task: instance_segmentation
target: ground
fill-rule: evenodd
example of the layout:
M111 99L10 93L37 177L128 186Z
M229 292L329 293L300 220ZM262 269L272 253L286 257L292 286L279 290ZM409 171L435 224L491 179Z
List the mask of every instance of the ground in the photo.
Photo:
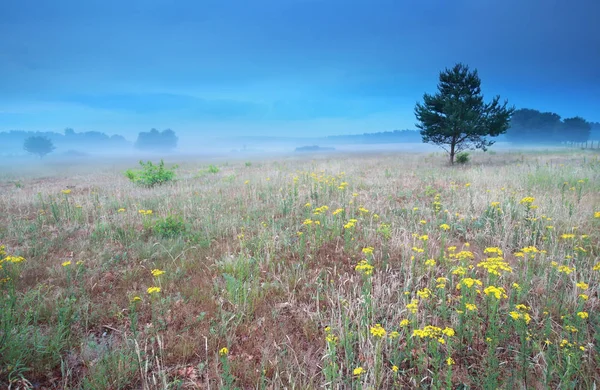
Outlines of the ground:
M0 245L4 245L0 273L0 385L15 388L152 389L167 388L490 388L591 388L600 381L598 291L600 275L600 155L591 151L558 150L479 153L465 166L448 166L446 155L403 152L325 155L245 161L181 162L173 182L150 188L131 182L123 173L136 163L102 161L72 165L54 165L50 161L0 174Z

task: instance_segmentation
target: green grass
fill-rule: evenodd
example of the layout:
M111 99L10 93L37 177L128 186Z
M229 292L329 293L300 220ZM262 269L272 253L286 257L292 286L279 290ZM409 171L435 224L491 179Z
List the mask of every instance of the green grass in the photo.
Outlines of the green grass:
M472 154L470 164L449 168L446 156L414 154L376 156L340 155L334 158L243 161L214 165L186 160L169 186L132 186L120 168L99 165L78 167L76 173L46 175L42 181L28 170L2 180L3 195L0 199L0 243L5 245L0 272L0 386L30 384L68 388L100 389L231 388L591 388L599 383L599 323L597 290L600 277L600 195L600 158L592 151ZM7 256L23 256L23 262Z

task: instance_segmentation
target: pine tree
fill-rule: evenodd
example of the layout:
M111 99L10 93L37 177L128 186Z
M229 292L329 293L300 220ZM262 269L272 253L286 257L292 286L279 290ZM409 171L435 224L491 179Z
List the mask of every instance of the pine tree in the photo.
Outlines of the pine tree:
M499 103L500 97L496 96L489 104L484 103L480 86L481 82L476 70L470 71L468 66L459 63L452 68L441 72L439 77L438 92L434 95L425 93L423 97L423 103L416 103L415 112L423 142L435 144L441 147L449 153L451 165L453 164L455 155L461 151L468 149L480 149L485 150L495 142L486 138L497 136L507 131L514 108L507 108L507 102Z

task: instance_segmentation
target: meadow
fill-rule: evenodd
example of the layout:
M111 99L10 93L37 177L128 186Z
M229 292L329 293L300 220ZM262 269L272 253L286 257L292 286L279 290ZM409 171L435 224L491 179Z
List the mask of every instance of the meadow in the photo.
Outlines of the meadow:
M471 164L449 167L446 155L417 153L356 154L211 163L184 161L176 170L176 180L150 189L128 181L124 166L104 163L45 174L30 171L2 176L0 183L0 386L13 388L110 389L307 389L320 388L353 389L413 388L444 389L594 389L600 381L600 323L598 290L600 279L600 154L590 150L475 153Z

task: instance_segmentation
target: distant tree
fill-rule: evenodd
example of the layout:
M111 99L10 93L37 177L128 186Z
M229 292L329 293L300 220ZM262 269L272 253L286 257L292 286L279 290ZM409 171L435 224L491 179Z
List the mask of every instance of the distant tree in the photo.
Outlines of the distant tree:
M507 102L499 103L500 97L496 96L489 104L484 103L480 87L481 82L476 70L470 71L468 66L459 63L452 68L441 72L439 76L438 92L434 95L425 93L423 97L423 104L417 103L415 109L415 114L418 121L416 125L420 130L423 142L438 145L449 153L451 164L454 164L454 157L458 152L468 149L480 149L485 150L495 142L485 137L493 137L505 133L508 128L514 108L507 108Z
M567 118L563 120L563 132L565 141L578 142L585 142L589 139L592 127L591 123L580 117L574 117L572 118Z
M158 151L171 150L177 148L178 139L174 131L167 129L161 132L155 129L152 129L148 132L140 132L136 141L135 147L141 150L149 150Z
M27 138L24 142L23 147L27 152L38 155L42 158L47 154L51 153L55 148L51 140L45 137L41 136L34 136Z

